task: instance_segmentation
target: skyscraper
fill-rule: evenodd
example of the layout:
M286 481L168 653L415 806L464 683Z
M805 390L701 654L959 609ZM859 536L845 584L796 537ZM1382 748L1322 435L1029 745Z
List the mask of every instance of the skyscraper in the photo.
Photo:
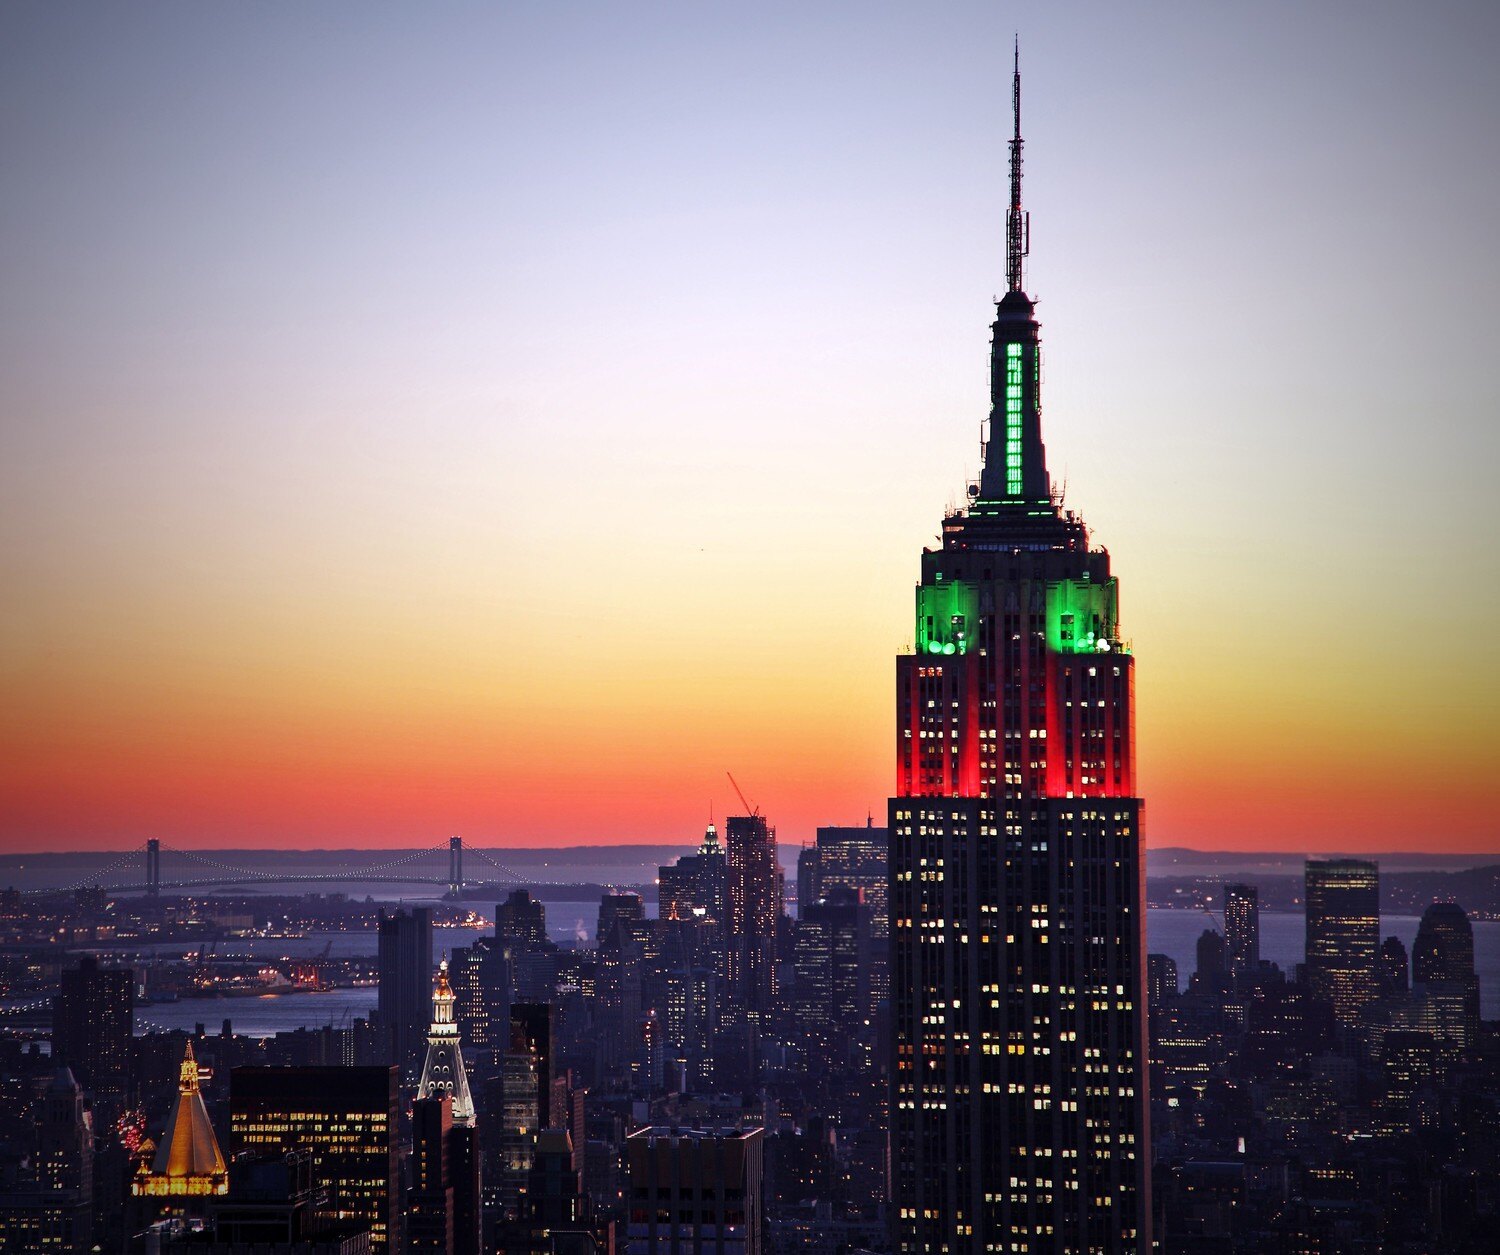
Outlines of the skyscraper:
M53 1011L53 1056L57 1063L69 1067L81 1087L93 1093L96 1099L123 1102L129 1090L134 1007L133 975L130 968L102 969L91 954L82 958L76 968L63 971Z
M392 1067L257 1067L233 1068L230 1080L231 1133L233 1154L306 1152L312 1161L314 1179L329 1190L331 1208L345 1218L359 1219L370 1226L372 1255L386 1255L400 1247L397 1142L397 1071Z
M1466 1047L1478 1040L1480 1013L1479 987L1475 965L1473 927L1461 905L1451 903L1431 903L1424 911L1411 952L1411 970L1413 985L1429 1005L1428 1019L1436 1031Z
M968 505L943 519L941 548L923 551L916 601L915 653L897 658L897 794L890 802L893 1062L890 1157L895 1245L899 1251L1142 1251L1150 1249L1140 800L1135 796L1132 709L1133 658L1119 631L1118 588L1108 556L1050 485L1041 437L1039 325L1022 280L1027 221L1021 206L1020 78L1017 68L1007 237L1008 285L992 328L990 435Z
M1306 937L1305 955L1307 980L1314 993L1332 1003L1336 1021L1346 1028L1357 1024L1360 1012L1377 994L1376 960L1379 943L1379 875L1376 863L1361 860L1341 859L1337 860L1308 860L1305 867Z
M738 1001L753 1022L762 1027L773 1007L776 991L776 937L780 908L776 832L759 813L746 816L731 816L727 821L728 996L730 1001Z
M1257 887L1245 884L1228 884L1224 890L1225 947L1228 970L1233 977L1256 971L1260 962L1260 926Z
M377 1013L384 1040L386 1062L398 1065L409 1084L423 1057L429 1007L432 960L431 912L425 907L381 916L378 935L379 983Z

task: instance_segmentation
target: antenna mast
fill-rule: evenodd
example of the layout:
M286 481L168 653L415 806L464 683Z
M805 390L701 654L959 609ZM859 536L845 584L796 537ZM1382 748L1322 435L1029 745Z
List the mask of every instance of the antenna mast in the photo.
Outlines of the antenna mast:
M1017 34L1014 50L1013 95L1014 133L1010 145L1010 203L1007 215L1007 275L1008 291L1023 292L1023 259L1029 255L1029 214L1022 210L1021 188L1022 182L1021 83L1019 68L1019 39Z

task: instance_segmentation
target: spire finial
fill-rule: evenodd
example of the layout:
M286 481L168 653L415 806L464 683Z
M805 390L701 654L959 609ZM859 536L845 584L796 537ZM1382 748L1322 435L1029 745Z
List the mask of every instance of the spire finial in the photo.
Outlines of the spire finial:
M1019 37L1017 32L1014 45L1013 91L1014 132L1010 145L1010 203L1007 215L1007 277L1008 291L1023 292L1022 260L1029 254L1029 215L1025 214L1021 205L1022 163L1023 140L1021 134L1021 82L1019 68Z

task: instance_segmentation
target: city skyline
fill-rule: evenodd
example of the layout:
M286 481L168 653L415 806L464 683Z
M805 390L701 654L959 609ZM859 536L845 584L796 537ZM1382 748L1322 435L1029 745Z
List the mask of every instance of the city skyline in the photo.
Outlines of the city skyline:
M770 9L757 18L688 11L402 15L161 10L70 14L17 5L0 17L0 139L18 194L0 210L3 624L0 820L6 848L126 848L151 835L185 846L413 846L455 832L484 847L691 841L709 813L736 812L727 768L789 843L880 810L891 793L890 655L910 642L912 554L979 464L986 312L1003 285L1008 42L1019 25L1027 64L1035 277L1046 340L1049 460L1131 578L1122 615L1145 666L1137 700L1140 785L1150 846L1317 851L1494 850L1496 682L1457 648L1433 648L1435 610L1473 586L1472 637L1495 613L1494 376L1483 356L1493 332L1496 89L1484 58L1495 14L1458 3L1434 17L1389 6L1309 14L1290 6L1237 15L1082 6L1087 23L1037 10Z

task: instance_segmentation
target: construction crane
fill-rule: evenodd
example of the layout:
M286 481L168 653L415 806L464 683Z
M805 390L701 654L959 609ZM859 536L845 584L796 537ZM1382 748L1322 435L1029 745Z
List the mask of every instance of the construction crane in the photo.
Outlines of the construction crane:
M758 817L760 813L758 807L752 805L738 785L731 772L725 771L734 789L740 800L746 809L746 813L753 817Z

